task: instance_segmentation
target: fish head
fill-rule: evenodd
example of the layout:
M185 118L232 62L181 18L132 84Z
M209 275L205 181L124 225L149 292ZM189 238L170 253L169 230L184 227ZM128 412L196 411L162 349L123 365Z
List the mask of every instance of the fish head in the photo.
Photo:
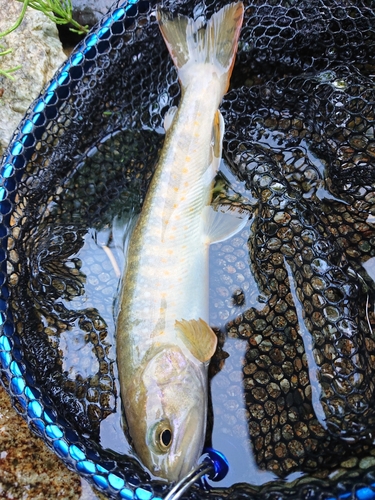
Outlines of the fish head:
M125 405L125 412L128 429L135 450L139 458L153 475L172 481L178 481L188 473L197 463L203 449L206 427L208 391L207 382L207 367L202 363L185 354L178 346L170 346L162 349L151 358L144 369L142 374L134 385L134 395L128 393Z

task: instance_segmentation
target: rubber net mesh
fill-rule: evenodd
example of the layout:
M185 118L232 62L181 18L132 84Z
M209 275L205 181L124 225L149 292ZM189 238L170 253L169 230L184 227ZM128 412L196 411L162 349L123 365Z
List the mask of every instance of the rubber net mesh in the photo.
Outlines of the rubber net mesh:
M264 498L334 498L348 491L354 498L358 489L375 483L372 450L375 415L374 378L375 363L374 312L375 285L371 260L375 255L374 129L375 9L373 1L318 0L245 1L245 19L230 89L221 106L226 125L223 152L226 171L213 203L239 205L249 213L249 225L229 241L214 245L211 254L211 321L221 341L211 368L211 376L226 365L229 382L221 384L221 411L214 415L215 424L252 447L256 465L282 479L295 470L306 472L304 478L288 484L280 480L254 488L250 476L232 487L205 491L194 488L185 498L255 498L261 491ZM111 497L150 498L166 493L168 487L150 478L125 447L125 452L108 451L121 432L114 332L114 308L124 258L112 259L121 229L140 208L163 143L163 116L181 98L178 80L155 20L155 5L148 2L115 3L110 13L73 53L68 64L29 109L3 159L1 192L3 225L1 229L2 289L0 350L3 382L18 410L30 425L69 466L84 474ZM166 7L185 14L210 17L225 1L164 1ZM244 391L245 428L239 422L239 410L233 402L233 391ZM331 473L346 460L346 469L334 479ZM107 426L105 439L101 431L106 422L116 422Z

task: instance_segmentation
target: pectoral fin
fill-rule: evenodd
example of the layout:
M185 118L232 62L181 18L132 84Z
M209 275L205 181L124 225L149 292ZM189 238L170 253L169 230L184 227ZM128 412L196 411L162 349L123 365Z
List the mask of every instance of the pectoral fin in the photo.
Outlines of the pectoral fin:
M182 319L181 321L176 321L175 325L178 337L183 341L185 345L193 355L196 358L203 363L207 362L211 359L215 352L217 344L217 338L214 332L205 321L201 319L197 320L191 320L187 321Z

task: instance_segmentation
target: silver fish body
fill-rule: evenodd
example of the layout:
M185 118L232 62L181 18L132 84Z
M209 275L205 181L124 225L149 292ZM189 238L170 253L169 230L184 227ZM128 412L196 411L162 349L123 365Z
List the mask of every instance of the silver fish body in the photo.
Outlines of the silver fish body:
M139 218L129 243L126 272L123 280L117 324L117 356L122 399L129 433L137 455L153 474L173 481L183 477L196 463L202 451L205 433L207 408L207 366L216 348L216 336L208 325L208 252L210 243L225 238L237 231L244 223L232 215L215 213L209 206L213 179L220 161L223 121L217 109L228 86L243 16L243 4L239 2L225 7L212 17L204 30L201 24L183 16L173 19L159 11L159 21L162 33L178 70L183 92L178 111L170 113L166 120L169 124L163 149Z

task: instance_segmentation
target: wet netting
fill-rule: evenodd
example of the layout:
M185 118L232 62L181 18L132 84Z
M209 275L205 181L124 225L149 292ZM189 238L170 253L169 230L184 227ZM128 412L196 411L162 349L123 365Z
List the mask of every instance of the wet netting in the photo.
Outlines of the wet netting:
M212 202L237 204L249 213L249 224L232 239L212 246L210 287L211 323L219 335L219 348L211 367L211 407L206 444L212 443L219 428L230 468L240 471L231 484L202 483L184 494L188 499L294 499L375 498L375 389L374 284L375 232L375 150L374 127L375 95L375 4L370 0L256 0L245 2L245 19L230 89L221 106L226 125L223 152L224 161ZM163 142L163 118L167 110L178 103L181 94L176 74L158 28L153 1L119 1L76 49L34 103L15 132L1 165L1 203L0 250L1 261L0 340L1 379L19 413L27 420L31 429L67 464L111 498L148 500L164 498L171 486L149 475L133 454L122 429L114 334L116 299L123 266L127 234L141 206ZM226 3L222 0L164 1L166 7L184 14L209 17ZM234 466L224 442L237 443L233 456L240 457ZM247 472L245 452L250 449L255 473Z

